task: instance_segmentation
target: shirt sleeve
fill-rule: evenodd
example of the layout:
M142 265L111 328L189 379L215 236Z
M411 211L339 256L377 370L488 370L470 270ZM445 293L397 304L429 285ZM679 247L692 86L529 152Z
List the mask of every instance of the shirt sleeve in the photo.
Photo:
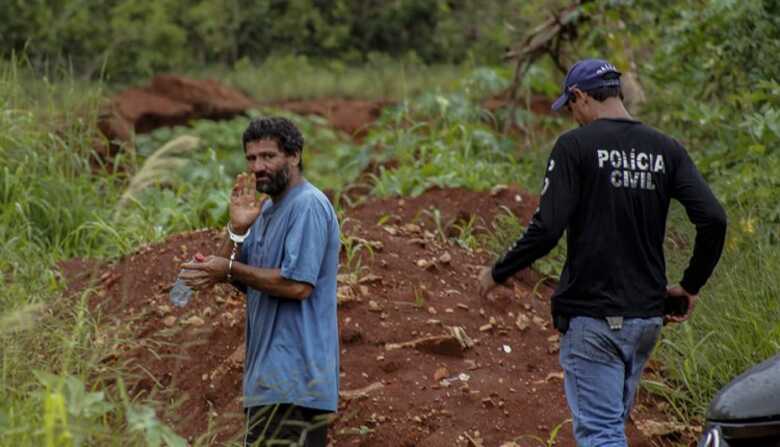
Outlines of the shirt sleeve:
M281 270L281 276L290 280L307 283L315 287L327 248L328 234L328 218L323 208L313 201L307 201L300 204L300 209L291 218L291 223L284 242L284 252Z
M542 188L539 206L525 232L519 240L497 261L492 270L493 279L497 282L501 283L518 271L528 267L535 261L549 253L556 245L567 226L572 215L576 209L579 199L579 171L576 160L574 142L562 137L557 140L548 162Z
M676 199L683 205L690 220L696 226L696 234L692 257L680 283L681 287L691 294L697 294L711 275L721 256L726 234L727 220L725 211L715 197L686 151L680 146L682 155L673 180L672 197Z

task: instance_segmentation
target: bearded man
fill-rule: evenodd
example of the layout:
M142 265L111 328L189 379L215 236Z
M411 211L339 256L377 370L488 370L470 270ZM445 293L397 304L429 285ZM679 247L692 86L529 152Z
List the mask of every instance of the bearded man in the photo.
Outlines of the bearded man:
M243 385L243 404L247 421L245 446L267 445L271 441L287 441L286 445L313 447L327 445L327 414L337 410L339 367L336 285L340 246L339 225L334 209L324 194L303 177L302 154L304 139L294 124L285 118L272 117L252 120L243 135L243 147L249 173L238 175L232 191L229 210L228 238L220 256L210 256L204 262L184 264L183 268L192 270L182 275L191 287L198 289L220 282L230 282L246 294L246 356ZM260 204L256 192L266 193L270 198Z

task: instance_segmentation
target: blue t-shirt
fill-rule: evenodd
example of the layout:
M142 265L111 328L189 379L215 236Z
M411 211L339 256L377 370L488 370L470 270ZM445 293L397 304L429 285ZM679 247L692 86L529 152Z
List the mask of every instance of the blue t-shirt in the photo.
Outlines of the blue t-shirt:
M338 220L331 204L322 192L305 180L292 188L277 204L267 200L241 250L240 261L254 267L280 269L284 278L313 285L312 294L303 300L279 298L251 288L247 288L246 332L246 359L243 385L244 407L284 403L329 411L337 410L339 375L339 358L336 290L340 245Z

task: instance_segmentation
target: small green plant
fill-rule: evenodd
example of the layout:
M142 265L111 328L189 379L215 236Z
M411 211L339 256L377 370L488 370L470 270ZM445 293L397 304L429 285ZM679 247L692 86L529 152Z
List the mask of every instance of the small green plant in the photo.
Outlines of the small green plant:
M420 308L424 307L426 303L425 298L425 290L419 287L415 286L414 288L415 306L419 308Z
M433 206L426 210L423 210L423 214L429 217L433 223L434 227L434 233L437 237L442 243L447 243L447 234L441 211L437 208Z
M349 235L342 232L341 239L342 250L345 256L345 261L342 267L345 272L355 278L359 278L362 273L368 268L363 262L364 253L373 258L373 247L363 239Z
M497 257L501 255L522 235L524 228L520 221L508 207L501 207L501 211L497 213L492 224L492 231L480 238L482 245L492 254Z
M566 419L555 426L550 432L549 436L545 439L535 435L522 435L517 437L512 440L513 443L518 443L525 439L530 440L539 443L535 447L553 447L557 444L557 440L561 430L566 424L569 424L573 421L570 419Z
M187 447L187 441L174 433L169 427L159 421L153 409L147 406L139 405L130 405L127 409L127 420L128 428L131 433L137 433L142 434L147 445L154 446L165 445L171 447Z
M478 220L477 216L471 215L467 221L460 220L452 225L457 230L458 234L455 238L455 242L461 247L469 251L472 251L478 247L480 243L479 239L474 231Z
M393 216L393 214L391 213L383 213L377 221L376 225L378 226L382 226L386 224Z

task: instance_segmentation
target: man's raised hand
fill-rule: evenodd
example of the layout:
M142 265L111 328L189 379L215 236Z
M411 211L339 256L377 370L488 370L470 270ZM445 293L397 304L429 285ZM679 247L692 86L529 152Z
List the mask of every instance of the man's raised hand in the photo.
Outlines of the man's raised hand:
M237 233L244 234L251 226L259 215L261 208L261 203L257 196L255 178L254 173L242 173L237 176L232 190L229 207L230 223L232 230Z

